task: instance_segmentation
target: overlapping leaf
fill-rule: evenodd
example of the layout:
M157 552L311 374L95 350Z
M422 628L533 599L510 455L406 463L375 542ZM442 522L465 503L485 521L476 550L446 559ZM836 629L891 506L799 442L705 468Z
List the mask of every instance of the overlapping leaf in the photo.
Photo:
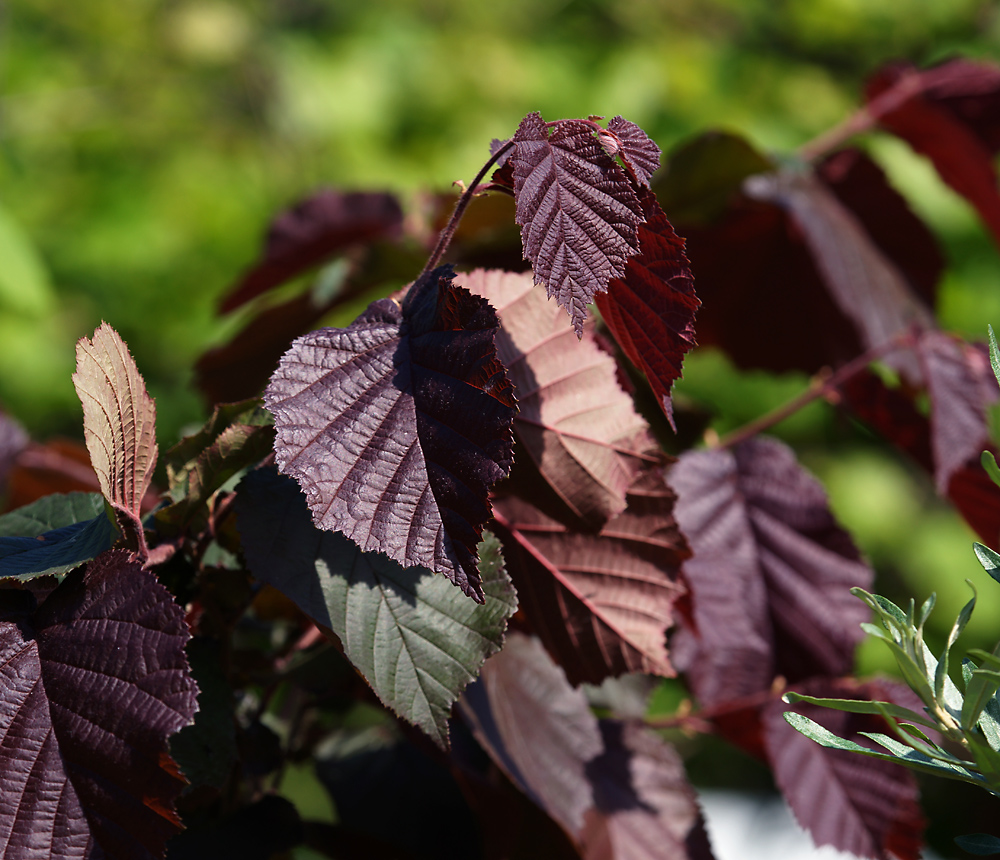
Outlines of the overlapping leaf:
M684 241L677 236L652 192L647 190L639 196L646 221L638 227L639 253L626 262L624 277L612 279L607 292L594 297L604 321L628 358L645 374L659 404L673 425L671 386L681 375L681 366L685 353L695 346L694 316L701 303L696 294L689 264L684 252Z
M502 495L494 501L494 513L510 570L521 599L522 609L550 652L556 656L572 683L599 683L608 676L637 670L667 676L674 674L665 643L666 631L673 625L673 605L684 591L677 581L680 565L689 553L672 514L674 496L654 468L638 476L629 490L627 510L608 521L597 534L579 531L561 521L544 501L545 493L524 482L510 495Z
M444 574L474 599L483 601L475 549L490 511L487 494L491 485L508 473L512 460L510 423L516 410L512 389L494 349L497 316L487 302L452 284L447 267L430 273L413 286L402 307L391 299L376 301L347 329L321 329L295 341L283 358L266 391L265 404L275 417L277 437L275 448L278 465L301 484L318 527L341 531L365 550L383 552L404 566L420 565Z
M146 391L145 384L124 342L108 324L102 323L95 332L93 339L81 338L77 345L77 369L72 378L83 407L85 441L104 496L117 510L138 524L142 499L149 485L157 457L155 433L155 404ZM141 525L135 525L136 530L141 534Z
M111 548L118 536L118 532L106 513L104 499L99 493L76 493L48 495L31 504L0 517L0 578L13 577L24 580L44 575L61 575Z
M644 215L629 178L602 147L589 123L562 120L550 128L536 112L523 119L513 138L514 148L508 160L513 172L517 224L521 226L524 255L532 264L536 283L545 285L548 294L567 310L577 332L581 333L588 306L595 294L605 291L611 278L624 276L626 259L638 252L637 228Z
M108 552L70 576L37 608L30 591L0 591L0 685L6 690L0 701L0 770L4 775L4 790L0 795L0 856L92 856L94 852L122 860L162 857L166 840L181 828L171 806L183 783L167 769L167 737L190 721L196 709L196 687L188 671L183 647L189 636L183 611L167 590L123 551Z
M923 824L916 783L910 771L898 765L821 747L792 728L782 716L788 707L776 699L761 715L765 747L777 783L800 824L808 830L818 845L828 844L861 857L914 860L921 855ZM829 710L801 704L794 709L818 721L835 734L869 746L871 742L859 735L863 731L885 732L886 726L881 718ZM911 707L915 698L906 689L882 681L857 686L825 680L807 684L800 690L811 695L893 701L900 697Z
M778 441L757 436L731 450L689 451L671 469L668 479L679 495L675 514L694 554L684 567L685 579L691 589L697 633L681 631L674 637L675 661L685 672L700 702L710 706L768 688L777 673L793 682L816 675L840 675L851 671L855 646L863 635L858 626L868 615L847 590L852 586L868 587L873 575L845 531L836 524L821 486L797 464L793 452Z
M892 63L875 74L866 86L868 108L882 126L908 142L914 150L930 158L943 180L972 204L1000 243L1000 190L993 158L1000 148L1000 123L996 119L1000 105L1000 66L957 59L920 72L909 63Z
M482 270L476 270L462 277L467 289L487 299L498 312L502 325L497 337L497 351L514 385L519 411L513 423L516 436L542 476L569 509L590 528L596 528L625 508L627 489L641 469L657 459L651 452L657 449L646 424L616 380L615 360L599 348L588 328L579 343L565 315L538 290L533 289L531 275Z
M497 765L572 837L584 857L620 860L709 860L711 856L700 812L678 756L660 740L642 729L610 720L599 722L590 710L583 692L570 686L561 670L554 664L538 640L513 632L503 651L488 661L478 682L468 689L459 706L479 741Z
M339 251L356 244L369 243L378 238L392 236L400 231L403 219L402 209L396 198L390 194L374 192L343 192L321 190L278 215L268 229L263 255L230 290L221 303L220 312L226 313L236 309L257 296L330 258Z
M468 600L444 579L419 566L406 569L380 553L364 553L342 534L319 530L312 525L304 498L294 482L272 470L259 470L243 479L235 507L248 564L255 577L281 590L320 625L334 630L346 654L386 706L423 729L443 747L448 743L447 719L454 701L478 672L486 658L500 648L508 619L516 609L516 598L494 540L487 546L480 564L485 602L482 606Z
M930 329L934 324L931 312L916 296L897 267L875 244L858 221L818 179L805 172L782 171L766 176L753 177L746 185L749 194L759 199L776 202L788 211L799 228L829 291L842 313L851 321L865 349L882 345L914 324ZM917 363L907 356L891 356L914 382L920 379Z
M638 185L649 188L652 175L660 166L661 150L638 125L625 119L619 115L608 121L607 130L613 137L617 145L618 152L626 166L632 173Z
M803 212L813 207L814 241L810 242L789 209L759 198L779 196L774 177L762 181L755 199L743 194L741 182L768 163L738 139L705 136L678 151L661 196L678 230L687 239L686 252L697 275L698 293L704 304L698 314L698 337L701 344L721 346L740 367L811 372L852 359L883 332L896 332L911 319L925 319L942 267L932 234L888 183L882 171L859 150L845 150L816 166L814 178L803 180L820 189L815 206L804 192ZM859 268L856 281L879 291L870 295L854 293L854 281L837 288L828 281L827 274L854 278L853 270L844 268L844 260L861 267L873 260L875 273ZM813 245L832 256L842 243L849 256L823 268ZM688 166L688 182L671 178ZM833 232L823 237L831 211ZM905 279L906 290L900 290L899 278ZM893 304L903 295L903 306Z

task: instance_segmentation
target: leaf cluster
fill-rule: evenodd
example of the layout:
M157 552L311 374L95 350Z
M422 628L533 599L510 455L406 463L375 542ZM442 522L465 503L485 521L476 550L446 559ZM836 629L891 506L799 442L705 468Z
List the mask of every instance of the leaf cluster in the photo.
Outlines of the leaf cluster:
M1000 495L977 484L995 386L984 349L939 331L931 306L941 267L929 233L869 157L844 143L878 123L929 155L945 180L972 199L989 225L996 188L967 180L1000 145L989 106L1000 92L1000 70L958 60L927 71L892 66L873 77L864 110L788 164L733 136L708 135L678 148L661 178L659 147L622 117L548 121L530 113L458 198L434 203L435 246L389 194L322 191L275 218L260 258L223 298L220 313L243 313L244 328L198 361L197 382L213 409L207 424L158 456L155 407L125 342L106 323L78 345L75 384L83 406L87 467L64 451L8 432L9 498L31 502L0 518L0 774L0 852L3 857L244 855L266 857L304 847L323 856L709 858L712 850L680 754L657 729L716 734L762 760L814 839L863 856L916 858L924 825L912 776L888 763L896 752L991 785L1000 657L977 654L960 694L921 637L932 603L909 615L869 593L874 572L832 514L824 491L787 446L760 433L805 403L823 396L912 456L985 536L1000 530ZM740 366L824 370L789 408L701 448L692 444L696 414L671 393L696 338L723 347ZM867 595L927 712L900 685L849 678L865 612L849 591ZM891 752L864 759L831 755L798 732L805 717L785 717L784 691L805 705L842 704L813 736L884 739ZM648 679L678 677L691 698L675 715L647 717ZM336 805L336 815L308 814L293 785L301 774ZM438 839L428 822L443 806L453 827ZM626 675L640 691L631 701L608 682ZM979 735L966 762L946 746ZM951 129L947 146L930 132L928 115ZM277 287L312 272L300 293ZM946 729L940 742L918 727Z

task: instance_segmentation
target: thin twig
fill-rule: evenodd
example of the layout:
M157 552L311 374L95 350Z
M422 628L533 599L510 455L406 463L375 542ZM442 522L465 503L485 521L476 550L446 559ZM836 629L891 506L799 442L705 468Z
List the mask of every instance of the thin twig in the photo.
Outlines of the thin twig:
M866 351L834 372L825 367L812 379L807 389L783 405L718 439L709 447L725 449L731 448L788 418L818 398L836 395L838 388L867 367L870 363L887 354L914 345L916 332L910 329L877 346Z

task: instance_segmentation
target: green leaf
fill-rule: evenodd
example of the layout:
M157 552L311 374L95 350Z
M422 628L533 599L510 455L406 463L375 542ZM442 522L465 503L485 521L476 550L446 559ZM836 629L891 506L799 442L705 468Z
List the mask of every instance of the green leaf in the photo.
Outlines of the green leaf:
M963 662L963 674L966 688L961 717L961 726L964 731L968 731L978 723L986 705L1000 687L1000 672L994 669L987 669L979 668L967 657ZM996 657L1000 644L998 643L992 656Z
M259 398L238 403L218 405L207 423L197 432L185 438L167 452L165 456L170 496L174 503L157 512L157 521L169 527L180 528L192 521L214 493L242 470L259 461L271 451L274 439L273 417L262 407Z
M487 657L500 649L508 621L516 609L516 594L502 563L498 541L489 534L479 546L485 603L479 606L446 578L421 567L404 568L381 553L364 553L342 534L315 529L299 485L271 468L251 472L238 486L236 510L248 566L255 577L280 589L320 625L334 631L347 656L387 707L424 730L443 748L448 744L448 716L460 693L478 674Z
M971 783L982 787L984 783L981 777L961 768L939 762L924 755L887 736L871 734L866 735L887 748L894 750L892 754L876 751L839 737L803 715L792 712L786 712L782 715L788 723L798 731L824 747L852 752L904 765L913 770Z
M118 537L116 528L106 511L104 499L100 494L76 492L48 496L0 517L0 578L14 578L24 581L44 575L61 576L112 547Z
M976 833L954 837L954 842L964 850L971 854L982 856L992 855L1000 853L1000 838L989 834L981 833Z
M793 692L788 692L783 697L783 701L792 704L802 702L851 713L880 715L897 719L903 719L924 725L930 728L936 728L936 724L929 720L925 715L921 715L905 707L889 702L884 702L814 697Z
M996 581L1000 582L1000 554L978 542L974 542L974 550L981 564L987 573Z
M1000 753L976 734L969 733L966 737L968 749L972 756L977 769L990 784L994 794L1000 794Z
M981 455L981 464L993 482L1000 487L1000 469L992 452L988 451L983 451Z
M965 580L974 593L972 599L963 607L955 621L935 671L935 696L939 702L945 702L945 681L947 677L950 651L966 626L975 606L977 594L971 581Z
M998 349L997 341L991 325L988 325L988 334L990 358L994 374L1000 385L1000 349Z

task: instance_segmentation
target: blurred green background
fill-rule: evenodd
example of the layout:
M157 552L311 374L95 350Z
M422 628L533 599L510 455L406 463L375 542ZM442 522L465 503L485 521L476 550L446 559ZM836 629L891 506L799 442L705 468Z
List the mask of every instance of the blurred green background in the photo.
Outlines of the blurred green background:
M203 418L203 407L190 385L191 366L199 353L234 330L213 314L219 296L256 254L267 222L276 211L320 185L416 193L471 179L486 157L491 138L510 136L523 114L537 109L547 118L621 114L643 126L665 151L696 132L720 127L746 135L761 148L787 153L851 113L866 75L889 58L929 63L957 53L983 58L1000 56L1000 12L995 2L965 0L495 0L491 3L310 0L32 0L0 5L0 402L39 438L58 433L80 437L80 413L71 382L75 341L105 319L124 335L158 403L160 445L172 444L182 427ZM966 639L991 646L1000 631L1000 588L987 580L971 552L972 534L934 494L927 479L879 444L849 429L825 404L816 404L777 429L827 483L836 511L878 567L882 586L895 597L939 591L938 635L966 600L965 576L975 580L984 598ZM869 148L940 236L951 264L938 305L944 326L982 338L987 322L1000 323L1000 258L968 206L942 185L929 166L894 139L873 138ZM677 396L710 405L722 431L752 418L795 394L807 380L735 372L717 353L694 354ZM885 666L883 652L863 647L863 667Z

